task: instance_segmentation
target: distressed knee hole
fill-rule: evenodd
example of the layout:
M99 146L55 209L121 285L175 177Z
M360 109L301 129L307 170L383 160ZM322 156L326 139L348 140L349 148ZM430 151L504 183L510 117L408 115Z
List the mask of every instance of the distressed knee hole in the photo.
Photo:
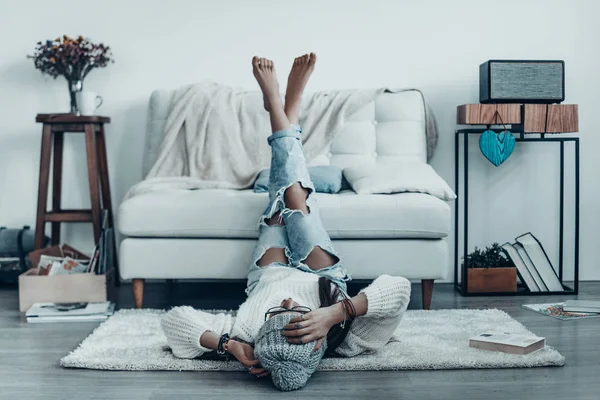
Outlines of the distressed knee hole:
M265 223L269 226L284 226L285 224L280 212L278 211L271 217L264 220Z
M301 262L307 265L310 269L314 270L318 270L330 267L336 264L340 261L338 257L328 252L321 247L317 245L312 248L312 249L306 258L303 260Z
M289 262L285 252L285 248L268 248L265 252L257 262L257 266L261 267L265 267L275 263L289 264Z
M312 191L312 190L303 187L300 182L296 182L285 190L284 196L285 204L288 209L301 211L305 215L309 214L310 210L307 204L307 200Z

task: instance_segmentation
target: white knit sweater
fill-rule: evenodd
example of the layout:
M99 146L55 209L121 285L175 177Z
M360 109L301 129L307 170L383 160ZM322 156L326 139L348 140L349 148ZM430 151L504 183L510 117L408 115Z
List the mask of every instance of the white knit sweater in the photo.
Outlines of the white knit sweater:
M292 297L298 304L315 309L319 308L318 275L305 272L287 267L268 267L263 273L257 285L246 300L240 307L236 318L226 314L211 314L188 307L176 307L166 313L162 320L162 328L174 355L181 358L195 358L211 350L200 346L200 338L204 332L211 331L218 334L229 333L232 337L253 343L265 319L265 313L269 308L279 306L283 300ZM348 357L377 350L386 344L395 332L409 302L411 289L409 281L404 278L385 275L378 278L370 285L361 291L366 295L368 303L367 313L353 321L351 328L345 340L335 351L340 355Z

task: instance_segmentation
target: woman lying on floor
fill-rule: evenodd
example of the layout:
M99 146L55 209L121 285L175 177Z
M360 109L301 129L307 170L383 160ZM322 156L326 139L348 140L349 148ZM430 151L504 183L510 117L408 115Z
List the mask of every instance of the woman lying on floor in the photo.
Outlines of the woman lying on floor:
M265 108L270 114L273 134L267 139L272 151L270 174L269 204L259 222L260 234L248 275L247 299L240 307L236 317L224 314L213 315L187 307L177 307L168 312L162 320L162 327L174 355L181 358L195 358L211 351L231 354L259 378L271 374L274 385L281 390L294 390L304 386L325 354L349 357L379 349L387 343L395 331L410 300L410 282L403 277L381 276L356 296L348 298L345 283L350 280L322 224L303 152L299 114L301 96L316 63L316 55L312 53L295 59L289 76L284 106L280 98L278 82L272 60L254 57L252 61L254 75L263 91Z

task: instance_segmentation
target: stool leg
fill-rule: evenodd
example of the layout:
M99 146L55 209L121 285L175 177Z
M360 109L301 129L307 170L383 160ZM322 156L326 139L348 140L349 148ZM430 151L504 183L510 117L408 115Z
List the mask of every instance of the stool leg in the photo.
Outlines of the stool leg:
M114 228L114 218L112 208L111 194L109 176L107 156L104 125L102 124L97 135L98 165L99 166L102 200L102 207L107 210L109 227ZM113 244L112 242L113 250L113 258L112 262L117 279L115 281L118 287L120 280L116 242L115 234L113 232Z
M113 221L111 197L108 168L105 136L104 131L104 126L101 124L97 137L98 164L100 177L102 201L102 207L108 211L108 218L109 226L113 227Z
M88 176L89 182L91 206L93 222L94 239L97 244L100 239L101 227L100 204L100 198L98 176L98 167L96 143L96 135L93 124L85 124L84 129L85 133L87 160Z
M44 125L42 133L41 148L40 165L37 208L36 225L34 244L34 248L38 249L42 247L44 243L46 207L47 201L51 153L52 149L52 131L50 125Z
M52 204L52 208L53 212L59 212L61 208L62 180L63 153L64 133L62 132L54 132L53 167L53 181ZM60 222L51 222L52 230L51 241L52 245L60 244Z

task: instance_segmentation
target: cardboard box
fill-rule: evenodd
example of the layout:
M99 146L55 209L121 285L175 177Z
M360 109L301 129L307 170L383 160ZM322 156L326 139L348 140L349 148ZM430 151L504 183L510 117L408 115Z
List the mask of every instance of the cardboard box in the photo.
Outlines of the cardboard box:
M114 286L114 268L109 269L106 274L102 275L87 273L83 273L67 275L59 275L51 276L37 275L37 268L31 268L19 276L19 308L21 312L26 312L35 302L53 302L58 303L81 302L100 302L109 300L112 296L112 289Z
M102 256L106 270L105 274L85 273L77 273L66 275L56 275L52 276L38 275L38 264L42 255L57 257L69 257L79 260L90 260L89 256L66 244L61 244L35 250L28 254L32 268L19 276L19 308L21 312L25 312L36 302L68 303L75 302L101 302L114 299L115 277L115 270L113 266L112 251L107 251ZM107 229L103 228L102 237L106 235Z
M28 255L33 267L19 276L19 308L21 312L26 312L35 302L53 302L57 303L80 302L98 302L107 301L109 289L113 286L114 272L112 268L105 274L99 275L91 273L81 273L66 275L58 275L52 276L38 275L38 265L42 254L54 257L69 257L80 260L90 260L89 256L68 245L62 244L31 251Z

